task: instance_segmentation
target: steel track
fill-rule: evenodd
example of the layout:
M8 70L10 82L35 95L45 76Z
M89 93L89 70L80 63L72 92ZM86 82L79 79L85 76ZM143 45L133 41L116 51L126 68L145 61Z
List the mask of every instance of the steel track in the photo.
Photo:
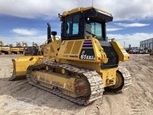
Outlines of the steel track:
M32 65L28 67L26 76L28 81L30 84L39 88L47 91L58 96L68 100L74 103L81 105L87 105L103 97L104 88L103 85L102 79L100 75L95 71L87 69L81 68L76 67L71 65L58 63L54 62L44 62L44 63L33 65ZM79 97L77 98L71 97L62 93L59 89L50 89L40 85L40 84L33 82L31 78L32 76L32 72L35 70L42 70L42 69L47 66L53 68L62 68L68 71L79 75L82 76L86 77L90 85L91 93L89 97L88 98L84 97ZM119 65L119 70L122 74L124 78L124 85L122 89L123 90L127 89L131 83L131 76L126 68L120 67ZM53 84L48 84L51 85Z
M54 62L43 62L45 63L34 65L32 65L28 67L26 76L28 81L30 84L39 88L47 91L53 94L58 95L58 96L68 100L74 103L81 105L87 105L93 102L98 99L102 98L103 97L103 93L104 89L102 79L100 75L95 71L87 69L81 68L76 67L71 65L58 63ZM31 78L32 76L32 71L36 70L40 70L44 68L45 67L47 66L53 68L62 68L68 71L79 75L82 76L86 77L90 85L91 93L89 97L88 98L86 97L82 97L74 98L64 94L58 89L57 88L55 89L50 89L40 85L40 84L33 82ZM50 84L48 85L53 85L51 84Z

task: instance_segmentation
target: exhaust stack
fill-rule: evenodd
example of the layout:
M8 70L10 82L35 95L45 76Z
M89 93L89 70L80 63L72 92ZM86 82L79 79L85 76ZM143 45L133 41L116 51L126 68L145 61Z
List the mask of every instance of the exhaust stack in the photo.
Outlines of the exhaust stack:
M51 35L51 28L49 23L47 23L47 27L48 25L47 30L47 42L48 40L47 44L48 43L52 42Z

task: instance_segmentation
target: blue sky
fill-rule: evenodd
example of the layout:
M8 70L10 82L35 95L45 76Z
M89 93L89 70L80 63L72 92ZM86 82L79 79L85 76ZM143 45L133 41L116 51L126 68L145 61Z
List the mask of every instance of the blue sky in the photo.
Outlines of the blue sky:
M56 31L60 37L60 22L57 17L59 12L61 15L64 10L69 10L73 8L91 6L92 4L92 0L44 0L0 0L0 38L4 43L5 45L13 43L15 46L16 42L20 42L24 41L31 45L33 41L39 44L44 43L47 37L46 34L47 22L51 23L52 30ZM130 43L134 47L138 47L140 42L141 41L146 39L153 38L153 6L152 8L153 1L149 0L136 0L130 1L124 0L120 1L116 0L93 0L93 5L97 7L112 13L114 18L113 22L109 22L107 25L107 35L109 39L114 38L118 41L124 46L124 44L127 48Z

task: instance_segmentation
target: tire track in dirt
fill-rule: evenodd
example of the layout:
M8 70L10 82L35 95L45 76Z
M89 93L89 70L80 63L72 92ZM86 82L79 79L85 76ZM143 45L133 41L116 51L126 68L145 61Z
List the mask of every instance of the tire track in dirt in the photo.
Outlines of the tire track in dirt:
M100 115L101 113L100 109L101 111L101 105L103 104L102 100L103 102L103 98L101 99L100 99L92 103L88 106L87 106L85 111L84 111L83 115Z
M129 96L127 102L128 106L131 108L130 111L130 115L152 115L153 110L149 109L153 107L152 101L152 97L151 90L153 90L149 87L152 86L152 83L150 83L151 78L152 80L152 75L153 69L148 68L148 65L153 66L153 59L150 59L150 57L146 55L145 56L141 55L132 55L132 57L135 57L131 60L129 60L133 63L126 64L128 69L132 75L132 82L133 80L132 86L129 93L128 92Z

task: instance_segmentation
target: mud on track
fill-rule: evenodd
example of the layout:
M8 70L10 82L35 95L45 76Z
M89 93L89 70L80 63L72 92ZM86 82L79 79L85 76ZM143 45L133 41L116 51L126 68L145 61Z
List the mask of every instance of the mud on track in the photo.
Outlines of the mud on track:
M93 115L153 115L153 58L146 54L131 54L131 60L123 63L121 61L120 65L126 67L130 72L132 76L132 84L129 89L120 94L116 94L104 92L103 100L102 98L86 107L77 105L61 98L47 92L34 87L28 84L27 80L13 81L8 81L8 80L12 73L12 64L11 59L19 56L15 55L0 55L0 115L37 115Z

